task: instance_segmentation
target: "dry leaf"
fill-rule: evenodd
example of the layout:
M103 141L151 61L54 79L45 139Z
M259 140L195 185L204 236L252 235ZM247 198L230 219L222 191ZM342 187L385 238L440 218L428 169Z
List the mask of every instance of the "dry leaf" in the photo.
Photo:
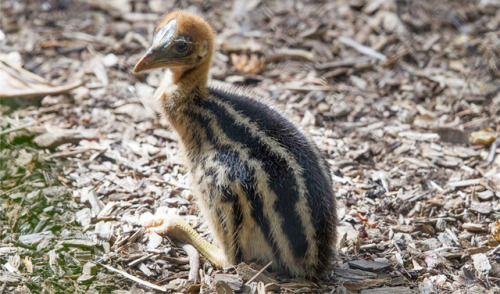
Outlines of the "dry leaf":
M358 214L356 214L352 216L355 217L357 219L363 224L372 228L378 227L376 226L378 225L374 223L369 221L369 220L365 218Z
M265 61L264 57L259 57L255 54L251 54L250 57L246 54L241 54L239 55L234 53L230 55L232 62L236 69L244 74L257 74L265 69Z
M33 273L33 266L31 257L28 256L22 259L21 260L25 266L27 270L28 273Z
M76 81L70 84L61 86L55 86L46 81L42 78L18 66L11 63L2 55L0 55L0 97L4 98L23 97L36 97L66 93L73 89L74 89L83 85L82 81Z
M472 132L470 135L469 139L471 144L478 145L489 145L494 141L496 140L497 136L495 132L490 128L486 128L476 132Z
M496 241L500 242L500 220L497 220L495 226L493 230L492 235L495 239Z

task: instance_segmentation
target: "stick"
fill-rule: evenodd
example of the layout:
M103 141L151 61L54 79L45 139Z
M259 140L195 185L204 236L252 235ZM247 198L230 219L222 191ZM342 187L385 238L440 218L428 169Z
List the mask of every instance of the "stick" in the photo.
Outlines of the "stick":
M11 128L4 130L0 132L0 136L3 135L20 130L27 128L34 125L38 123L38 121L31 121L33 122L26 123L26 124Z
M387 60L387 57L381 53L369 47L363 45L359 43L354 40L344 37L340 36L338 39L340 42L348 46L352 47L357 51L363 54L380 60L384 62Z
M192 245L188 244L183 244L182 247L188 256L189 258L190 271L189 272L188 279L191 281L197 282L198 280L198 272L200 267L199 254L199 253Z
M489 155L486 162L478 166L482 168L489 166L487 165L489 165L493 162L495 158L496 152L497 147L500 145L500 134L495 141L491 144L491 147Z
M173 187L180 188L186 190L193 190L188 186L186 186L176 182L172 181L160 180L156 179L152 179L150 180L157 183L161 183L166 184Z
M131 280L135 282L143 285L156 290L164 292L166 292L169 290L165 287L162 287L143 280L125 272L114 268L110 266L97 262L100 265L113 272L114 272L118 273Z
M265 270L272 264L272 261L271 261L267 264L260 270L249 280L245 283L245 285L249 285L252 282Z
M98 148L89 147L87 148L83 148L71 151L65 152L61 152L53 154L47 157L50 159L62 157L68 157L73 156L78 154L83 153L90 151L98 151L102 153L103 152L107 150Z

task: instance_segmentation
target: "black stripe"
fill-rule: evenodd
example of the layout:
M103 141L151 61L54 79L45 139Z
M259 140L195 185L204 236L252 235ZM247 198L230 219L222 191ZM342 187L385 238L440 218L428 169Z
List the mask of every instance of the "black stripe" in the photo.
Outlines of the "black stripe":
M217 214L223 231L226 236L230 234L233 236L231 244L226 241L231 241L224 237L224 245L226 250L231 250L231 248L234 248L234 261L236 265L241 262L243 258L241 248L239 233L243 220L243 216L241 207L238 200L238 195L237 195L229 190L231 189L227 188L221 191L222 195L222 202L232 202L233 230L234 231L230 232L227 223L227 219L224 218L221 211L217 208Z
M328 169L325 174L321 169L321 165L326 166L326 162L323 158L319 158L314 151L316 147L311 145L306 137L290 122L279 113L271 109L266 105L251 98L223 90L210 88L209 90L213 96L230 105L238 112L248 118L252 122L257 124L260 130L266 133L266 135L274 139L294 156L299 165L303 167L305 171L303 175L307 191L307 201L313 215L312 219L320 245L319 252L330 252L331 250L327 247L331 239L334 219L336 215L331 180Z
M275 239L272 236L269 220L264 216L264 207L261 196L257 192L255 184L256 184L255 177L253 174L252 176L245 178L240 179L243 191L251 204L252 210L252 217L256 222L261 229L266 239L271 245L271 246L276 255L280 251Z
M226 165L229 169L229 177L234 180L238 179L245 194L246 194L251 205L252 210L251 214L253 219L261 229L266 239L271 245L274 252L279 252L277 245L271 233L269 221L264 215L263 205L261 197L257 194L255 184L256 183L254 174L248 166L241 161L237 152L231 150L229 146L221 145L217 141L210 126L210 120L197 113L189 113L190 117L197 121L202 128L205 129L206 135L211 144L215 146L218 151L216 158L222 164ZM227 193L221 190L229 190L227 187L219 187L222 193ZM225 199L228 195L222 194ZM241 212L241 206L238 210Z
M268 180L270 188L275 192L278 198L273 209L274 211L278 212L283 219L283 223L282 228L288 239L295 257L305 257L306 252L308 247L308 243L304 233L305 228L303 226L300 217L295 210L299 195L297 184L295 178L293 169L287 164L286 160L279 157L268 146L261 142L259 138L252 135L246 127L235 123L234 119L223 107L212 101L205 99L202 103L202 107L212 112L217 119L218 124L226 136L232 140L241 144L249 150L250 156L263 164L263 167L269 178ZM255 185L255 181L252 181L251 185Z

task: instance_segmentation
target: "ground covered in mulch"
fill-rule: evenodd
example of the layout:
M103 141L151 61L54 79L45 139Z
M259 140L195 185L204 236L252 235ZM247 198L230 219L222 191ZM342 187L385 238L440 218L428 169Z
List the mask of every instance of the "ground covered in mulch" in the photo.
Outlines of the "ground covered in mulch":
M179 1L85 0L12 1L2 1L0 8L0 97L0 120L0 293L129 293L180 292L307 293L500 293L500 156L496 155L500 140L500 1L465 1L344 0L332 1ZM219 34L210 77L214 80L245 86L285 107L287 116L297 121L312 137L329 161L334 181L340 219L338 257L325 279L316 283L289 279L269 273L258 275L259 266L242 264L228 269L216 269L202 258L198 272L190 269L197 258L189 246L147 232L139 223L143 213L171 210L184 216L199 232L210 239L195 207L188 177L178 151L177 137L151 108L149 100L163 75L161 69L134 75L132 69L149 44L153 29L162 14L177 7L204 15Z

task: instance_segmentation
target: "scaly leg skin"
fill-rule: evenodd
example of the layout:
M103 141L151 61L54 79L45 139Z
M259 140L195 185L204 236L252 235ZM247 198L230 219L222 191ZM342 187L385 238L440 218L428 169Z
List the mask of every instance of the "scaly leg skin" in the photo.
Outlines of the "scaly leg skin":
M222 251L218 248L210 243L196 232L189 224L189 223L180 216L174 213L160 214L154 215L147 213L141 216L140 221L142 225L148 229L148 233L153 232L162 235L167 235L172 238L180 240L192 245L194 247L213 264L218 267L226 267L230 265Z

